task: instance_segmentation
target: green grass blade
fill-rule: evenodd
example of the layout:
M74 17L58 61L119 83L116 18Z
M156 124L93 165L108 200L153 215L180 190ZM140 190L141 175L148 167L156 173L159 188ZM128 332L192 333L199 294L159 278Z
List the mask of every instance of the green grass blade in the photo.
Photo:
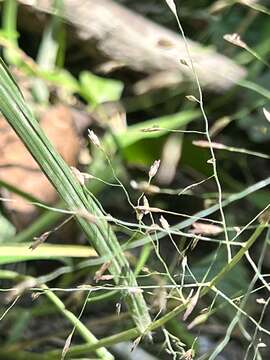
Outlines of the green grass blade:
M26 146L41 168L44 173L58 192L67 205L68 209L78 214L84 211L90 212L98 217L96 224L92 223L77 214L76 218L87 237L97 252L103 255L107 255L112 259L109 270L113 276L116 283L122 282L127 288L137 287L136 279L117 239L106 221L102 219L102 214L100 209L96 203L92 198L87 198L83 189L72 173L70 169L54 148L40 127L30 110L27 106L11 75L10 75L2 60L0 66L0 108L2 113L9 123ZM130 312L136 324L143 334L151 324L151 320L146 303L142 294L126 291L124 295Z
M16 0L5 0L4 3L2 16L2 20L3 28L5 35L9 40L16 48L17 44L17 15L18 5ZM12 63L16 63L18 60L17 53L10 48L8 49L4 49L3 53L4 55L5 60Z
M53 259L53 260L65 258L86 258L93 257L97 256L96 252L91 247L82 245L44 244L38 246L35 250L31 250L30 247L31 243L27 243L29 244L0 245L0 265L18 262L23 261L43 259Z

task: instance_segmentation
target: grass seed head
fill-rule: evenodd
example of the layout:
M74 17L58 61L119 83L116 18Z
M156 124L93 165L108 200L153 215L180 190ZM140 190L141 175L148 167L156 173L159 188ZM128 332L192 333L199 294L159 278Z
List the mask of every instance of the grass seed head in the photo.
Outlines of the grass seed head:
M88 130L88 136L90 140L96 147L100 148L101 146L101 145L100 141L98 137L93 130Z
M149 178L152 179L156 174L159 168L160 164L160 160L155 160L153 164L151 166L149 172Z

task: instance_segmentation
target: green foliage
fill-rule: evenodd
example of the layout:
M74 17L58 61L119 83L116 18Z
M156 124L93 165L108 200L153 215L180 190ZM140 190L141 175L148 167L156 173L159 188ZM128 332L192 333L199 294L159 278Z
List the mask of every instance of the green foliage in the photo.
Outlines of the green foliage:
M93 74L88 71L82 71L79 76L80 86L80 93L93 107L104 102L113 101L119 100L121 96L123 89L123 84L122 82L110 79L105 79L97 76Z
M269 10L265 3L236 1L196 1L178 3L180 22L189 37L225 54L247 70L247 77L224 94L204 94L199 98L197 82L189 88L183 83L179 87L158 92L154 90L140 97L134 96L133 75L127 79L124 72L118 81L112 72L110 78L94 75L82 61L70 58L65 29L59 10L62 1L55 1L56 10L44 30L35 62L26 55L27 49L17 30L17 2L5 1L0 39L6 61L17 68L30 79L30 88L35 94L32 105L34 112L40 103L49 107L52 102L65 102L93 115L92 127L98 130L100 145L87 146L92 159L83 167L85 184L79 182L44 134L4 64L0 64L0 110L36 160L63 200L53 208L49 208L27 193L0 179L0 186L19 195L43 209L38 218L25 229L17 231L5 214L0 214L0 289L11 303L1 302L0 328L4 339L0 357L7 359L40 359L45 360L92 356L104 359L113 359L113 345L132 340L135 349L143 344L157 358L187 358L196 352L196 357L214 359L227 347L229 355L235 343L240 342L241 357L259 359L270 357L262 349L270 334L264 314L268 302L267 263L264 258L269 245L268 213L269 205L268 149L270 125L263 112L263 108L269 111ZM65 341L64 351L46 340L46 336L25 341L24 335L33 323L42 325L45 318L51 319L55 316L66 318L62 331L52 335ZM170 8L155 0L146 0L144 4L118 0L175 30L174 6L172 1L166 0ZM74 217L91 246L76 243L78 235L65 234L67 244L60 243L58 233L66 212ZM95 118L96 112L106 119L106 105L121 103L127 108L127 124L115 125L114 116L106 122ZM245 46L234 46L223 39L224 34L239 33ZM35 250L29 250L35 236L40 240L47 230L53 236ZM159 171L171 172L171 166L175 172L174 178L168 184L159 178ZM180 142L166 154L167 141L172 132ZM203 353L199 343L202 335L215 345ZM204 141L210 133L214 148L193 145L193 141ZM207 324L214 324L224 331L211 336L207 331ZM30 293L36 300L21 307L19 300ZM201 223L210 227L197 234L195 223ZM161 162L155 177L149 175L159 158ZM178 150L180 161L171 165L170 160ZM154 343L150 346L145 340L145 334L153 335ZM196 58L188 70L196 76ZM225 245L231 249L232 257L229 262ZM191 103L187 101L193 96L200 101ZM213 225L220 230L213 234ZM218 178L222 188L216 188ZM76 330L81 340L74 336ZM260 153L267 156L256 158ZM41 353L30 352L30 348Z

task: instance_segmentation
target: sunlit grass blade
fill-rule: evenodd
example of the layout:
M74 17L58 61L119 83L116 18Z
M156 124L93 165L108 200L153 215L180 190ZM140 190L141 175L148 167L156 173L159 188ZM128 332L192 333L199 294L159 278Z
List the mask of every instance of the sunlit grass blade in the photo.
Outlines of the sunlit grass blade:
M30 250L31 243L27 244L3 245L0 246L0 264L15 263L15 262L31 260L44 259L60 259L65 257L72 258L86 258L98 256L95 250L89 247L81 245L73 245L43 244L39 246L34 250Z
M2 17L3 28L5 36L11 43L16 48L18 44L17 39L18 34L17 33L17 17L18 5L16 0L10 0L8 1L4 1ZM13 63L17 63L18 61L18 57L16 53L17 52L12 49L14 48L5 48L3 52L5 60L10 62Z

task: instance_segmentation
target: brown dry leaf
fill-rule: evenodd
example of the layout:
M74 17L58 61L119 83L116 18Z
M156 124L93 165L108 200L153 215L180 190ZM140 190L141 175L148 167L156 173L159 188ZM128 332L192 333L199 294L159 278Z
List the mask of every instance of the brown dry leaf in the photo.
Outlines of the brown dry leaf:
M51 204L57 200L57 193L42 172L37 164L25 147L3 117L0 117L0 179L44 202ZM80 140L74 128L73 117L73 113L69 108L62 105L58 105L51 108L41 117L40 124L46 134L66 162L70 165L76 165L78 155L80 148ZM8 203L7 207L14 215L14 221L18 227L24 227L36 216L37 212L35 206L28 203L21 197L13 193L8 195L13 201Z
M190 232L196 235L217 235L223 232L223 228L219 226L211 224L207 224L199 222L192 223L193 229L190 230Z

